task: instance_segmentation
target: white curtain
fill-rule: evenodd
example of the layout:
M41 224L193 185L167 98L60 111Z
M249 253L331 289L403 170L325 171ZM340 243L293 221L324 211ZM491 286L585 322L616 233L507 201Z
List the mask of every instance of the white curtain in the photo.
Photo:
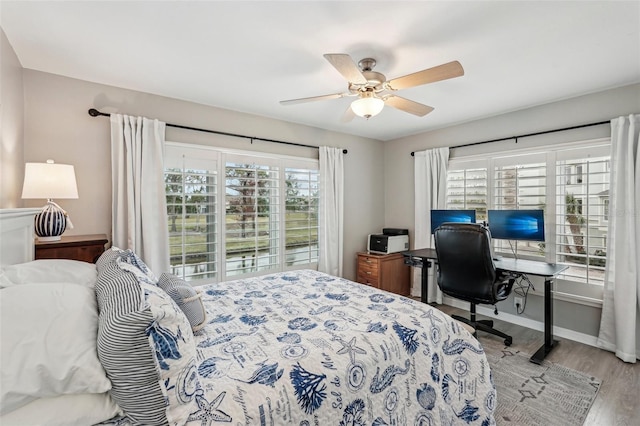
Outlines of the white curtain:
M414 153L415 193L415 226L414 249L432 247L430 211L434 209L443 209L446 205L446 193L447 169L449 154L449 147L428 150ZM434 278L433 272L436 268L431 268L429 280L428 297L427 303L435 302L441 305L443 296ZM414 287L420 287L422 270L414 267Z
M112 219L113 245L123 249L131 249L139 255L155 274L159 276L163 272L169 272L169 245L167 212L166 207L163 159L164 155L165 123L155 120L118 114L111 114L112 197L113 211Z
M342 149L323 146L319 148L320 178L319 235L319 255L318 270L336 276L342 276L343 270L343 217L344 203L343 199L344 189L344 173Z
M638 356L637 344L640 296L640 160L639 149L640 115L631 115L611 120L612 141L609 226L602 315L598 340L598 345L602 348L615 352L616 356L626 362L635 363Z

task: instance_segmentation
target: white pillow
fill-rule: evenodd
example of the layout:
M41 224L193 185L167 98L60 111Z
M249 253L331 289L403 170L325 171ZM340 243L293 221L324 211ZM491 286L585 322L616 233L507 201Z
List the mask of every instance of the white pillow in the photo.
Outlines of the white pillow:
M68 283L94 287L97 277L97 272L95 264L80 261L59 259L42 259L20 264L5 266L0 269L0 289L10 285L44 283Z
M14 426L50 426L93 425L105 421L122 414L121 410L113 401L107 392L99 394L76 394L62 395L54 397L37 399L20 408L0 417L0 425Z
M54 396L62 394L103 393L110 389L111 385L97 356L97 333L98 315L94 289L75 284L55 283L10 286L0 291L0 352L2 364L0 376L0 414L5 414L37 398Z

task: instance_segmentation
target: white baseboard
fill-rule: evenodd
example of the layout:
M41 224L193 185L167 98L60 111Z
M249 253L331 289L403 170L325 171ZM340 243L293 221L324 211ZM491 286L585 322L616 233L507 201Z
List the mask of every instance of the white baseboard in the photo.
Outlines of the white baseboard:
M500 320L538 331L544 332L544 323L509 313L500 312L498 316L495 315L493 309L478 305L476 309L477 313L487 317L500 319ZM596 347L597 347L597 337L553 325L553 335L559 337ZM444 304L468 311L469 311L469 303L456 299L445 296L443 300Z

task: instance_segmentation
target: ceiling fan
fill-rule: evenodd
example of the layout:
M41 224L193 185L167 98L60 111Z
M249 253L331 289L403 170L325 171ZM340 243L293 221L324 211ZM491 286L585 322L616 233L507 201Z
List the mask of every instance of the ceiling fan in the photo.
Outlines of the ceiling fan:
M434 108L408 99L397 96L393 93L398 90L457 77L464 75L464 70L457 60L387 81L384 75L373 70L376 64L375 59L365 58L359 61L357 65L348 54L324 54L323 56L348 80L348 91L340 93L280 101L281 105L289 105L308 102L349 97L359 97L350 106L345 113L342 121L350 121L356 115L368 119L378 114L385 105L419 116L423 116L431 112Z

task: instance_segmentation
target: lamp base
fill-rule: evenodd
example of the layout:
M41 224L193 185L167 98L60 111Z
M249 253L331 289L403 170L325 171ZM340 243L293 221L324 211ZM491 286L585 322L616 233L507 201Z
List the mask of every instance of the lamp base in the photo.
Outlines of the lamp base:
M60 236L65 231L67 222L65 212L51 200L48 200L47 205L44 206L41 212L34 216L34 230L40 241L55 241L60 240Z
M61 240L61 236L56 236L44 237L38 236L38 241L43 242L48 242L59 241Z

